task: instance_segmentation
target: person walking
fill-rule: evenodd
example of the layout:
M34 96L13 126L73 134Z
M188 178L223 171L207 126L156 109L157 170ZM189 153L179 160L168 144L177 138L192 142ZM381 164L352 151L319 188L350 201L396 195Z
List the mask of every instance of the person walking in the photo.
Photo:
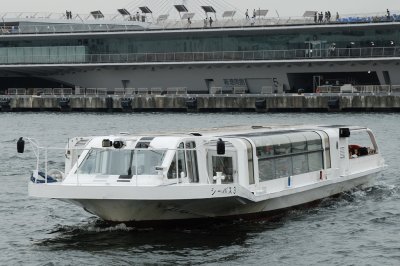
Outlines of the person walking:
M317 23L318 19L318 14L316 11L314 14L314 22Z
M208 24L208 20L207 16L204 20L204 28L207 28Z
M249 17L248 8L245 13L245 16L248 21L249 19Z
M212 27L212 23L213 23L212 17L210 17L209 20L210 29Z

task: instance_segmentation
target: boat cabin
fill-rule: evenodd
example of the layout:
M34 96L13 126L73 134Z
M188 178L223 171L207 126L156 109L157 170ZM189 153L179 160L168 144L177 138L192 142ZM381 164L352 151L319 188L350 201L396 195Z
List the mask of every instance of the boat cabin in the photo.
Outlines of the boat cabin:
M257 191L274 190L311 183L318 179L328 179L365 169L370 163L372 168L374 164L364 159L378 154L378 146L370 129L358 127L346 128L321 126L313 128L285 128L255 127L237 130L227 129L214 132L209 131L193 134L182 134L142 136L120 135L116 136L80 138L71 139L66 149L66 175L64 183L80 183L149 186L178 185L235 184Z

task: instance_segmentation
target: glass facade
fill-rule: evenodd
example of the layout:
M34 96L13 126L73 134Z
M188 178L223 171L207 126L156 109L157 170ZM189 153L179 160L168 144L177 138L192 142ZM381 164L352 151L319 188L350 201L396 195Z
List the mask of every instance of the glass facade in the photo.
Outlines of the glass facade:
M17 64L42 63L44 64L49 63L70 63L80 61L84 61L86 57L87 52L87 48L83 46L44 46L42 47L12 47L0 48L0 64Z
M69 62L68 58L83 54L90 55L126 55L127 59L129 54L156 53L188 53L221 52L267 51L286 50L290 56L298 56L297 50L304 50L302 57L318 49L329 49L334 45L335 49L345 48L349 49L353 48L394 47L400 43L400 28L376 24L370 27L354 27L350 26L334 28L308 28L295 30L291 29L282 30L272 29L267 30L263 29L247 31L223 31L217 30L210 32L195 32L183 31L178 33L174 32L141 32L110 35L112 34L77 36L71 35L67 37L54 38L54 36L36 36L32 38L0 39L0 57L4 59L0 62L7 62L5 57L34 56L41 56L45 55L62 57L62 61ZM160 61L156 58L149 61ZM39 57L37 62L41 63Z

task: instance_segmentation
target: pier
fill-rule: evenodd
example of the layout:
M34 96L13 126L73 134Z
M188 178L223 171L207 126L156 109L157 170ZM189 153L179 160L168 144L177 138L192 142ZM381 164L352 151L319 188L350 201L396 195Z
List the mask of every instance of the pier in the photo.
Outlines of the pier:
M100 95L96 94L88 95L63 94L57 95L0 95L0 111L5 112L44 111L77 112L191 112L234 112L238 111L249 112L325 112L370 111L376 112L383 111L400 111L400 93L305 93L291 94L287 93L279 94L163 94L148 94L123 95L107 94Z

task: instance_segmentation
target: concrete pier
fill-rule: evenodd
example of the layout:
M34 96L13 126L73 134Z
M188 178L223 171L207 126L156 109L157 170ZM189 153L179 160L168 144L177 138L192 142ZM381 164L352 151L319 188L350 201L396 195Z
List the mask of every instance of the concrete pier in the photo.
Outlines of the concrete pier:
M234 94L217 95L207 94L167 95L137 95L130 97L125 97L112 95L100 96L94 96L70 95L66 96L44 95L39 96L27 95L4 95L0 96L0 111L5 112L34 111L50 111L117 112L171 111L182 112L202 112L247 111L251 112L310 111L317 112L340 111L400 111L400 94L319 94L278 94L274 95Z

